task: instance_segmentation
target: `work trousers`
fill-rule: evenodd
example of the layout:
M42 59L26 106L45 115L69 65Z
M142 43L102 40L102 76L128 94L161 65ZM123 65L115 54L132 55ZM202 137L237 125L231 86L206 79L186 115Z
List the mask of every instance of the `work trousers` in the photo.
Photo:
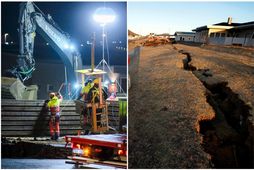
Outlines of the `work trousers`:
M60 125L59 127L60 119L60 114L59 112L57 113L51 113L49 125L50 131L51 139L53 139L57 140L60 136Z

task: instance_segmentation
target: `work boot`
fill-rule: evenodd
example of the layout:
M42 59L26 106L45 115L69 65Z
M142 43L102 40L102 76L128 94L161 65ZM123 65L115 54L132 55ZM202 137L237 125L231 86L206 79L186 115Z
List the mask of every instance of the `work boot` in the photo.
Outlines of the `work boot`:
M55 140L55 136L51 136L51 140Z
M58 134L56 131L55 136L54 138L57 142L59 138L59 133Z

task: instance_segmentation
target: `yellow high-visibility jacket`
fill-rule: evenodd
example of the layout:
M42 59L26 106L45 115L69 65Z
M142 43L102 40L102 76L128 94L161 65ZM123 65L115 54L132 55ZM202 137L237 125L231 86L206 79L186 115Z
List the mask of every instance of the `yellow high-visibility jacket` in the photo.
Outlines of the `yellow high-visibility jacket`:
M54 96L48 103L47 105L50 110L51 113L55 113L60 112L60 104L62 100L62 97L58 98L57 96Z
M93 87L93 83L89 83L85 86L84 86L81 93L84 94L88 94L89 90Z

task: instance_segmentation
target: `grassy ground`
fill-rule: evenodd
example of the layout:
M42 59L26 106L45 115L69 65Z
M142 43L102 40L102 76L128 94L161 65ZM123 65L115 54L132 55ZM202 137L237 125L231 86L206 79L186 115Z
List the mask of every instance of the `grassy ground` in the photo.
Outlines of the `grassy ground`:
M132 86L129 92L129 117L128 121L129 129L129 168L210 168L210 155L205 153L201 145L202 137L199 133L199 121L203 119L212 119L215 115L214 111L211 106L206 102L205 89L201 82L191 72L182 69L182 60L185 56L177 52L180 50L185 50L193 54L193 59L192 63L198 68L210 68L213 74L227 80L231 89L242 96L243 100L250 105L254 105L254 93L253 89L254 83L254 58L248 56L244 56L209 50L198 47L176 44L175 46L168 45L153 47L143 47L141 53L139 71L137 75L137 79L132 79ZM134 44L130 44L129 47L133 48Z

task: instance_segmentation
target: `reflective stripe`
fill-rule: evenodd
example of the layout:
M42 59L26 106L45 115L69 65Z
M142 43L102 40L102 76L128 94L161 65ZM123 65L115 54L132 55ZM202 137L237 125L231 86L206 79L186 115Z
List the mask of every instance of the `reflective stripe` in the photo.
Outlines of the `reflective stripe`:
M60 112L60 107L58 106L54 107L50 107L50 112L54 113L59 112Z
M95 90L92 91L93 98L92 99L92 103L95 103L95 98L98 97L99 97L99 89L95 87Z

